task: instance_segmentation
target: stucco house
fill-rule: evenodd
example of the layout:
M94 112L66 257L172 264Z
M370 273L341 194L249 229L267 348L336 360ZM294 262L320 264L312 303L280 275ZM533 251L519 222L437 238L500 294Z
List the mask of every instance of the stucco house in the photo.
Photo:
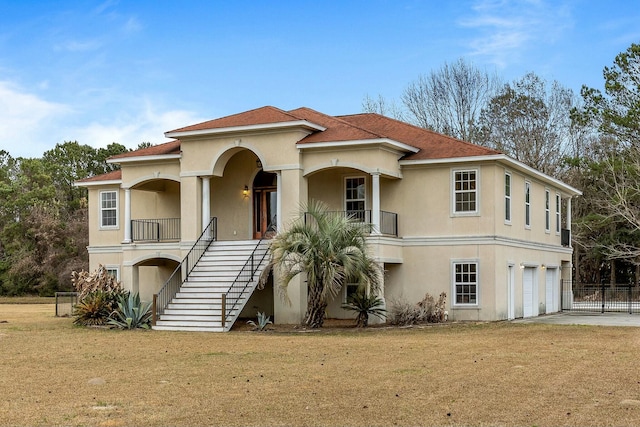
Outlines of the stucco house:
M120 164L121 170L77 182L89 190L89 253L91 270L103 264L130 290L140 293L143 300L156 300L156 328L219 331L228 330L238 316L254 317L258 310L268 313L276 323L300 323L306 308L306 289L303 277L289 286L289 304L280 297L272 277L263 289L254 289L266 262L269 237L300 216L300 206L312 199L323 201L339 214L349 215L374 226L367 243L384 270L384 286L380 294L388 304L397 299L418 303L427 292L435 297L446 291L449 320L495 320L534 316L561 310L560 280L571 280L571 199L581 191L495 151L372 113L330 116L305 107L287 111L268 106L166 132L173 141L115 156L107 162ZM342 298L336 298L328 308L328 317L343 318L353 315L340 307L352 287L345 286Z

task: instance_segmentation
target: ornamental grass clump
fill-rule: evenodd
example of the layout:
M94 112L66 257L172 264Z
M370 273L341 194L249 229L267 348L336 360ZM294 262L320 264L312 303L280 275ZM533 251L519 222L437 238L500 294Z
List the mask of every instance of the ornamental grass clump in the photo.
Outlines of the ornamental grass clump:
M425 323L438 323L446 321L446 293L442 292L437 301L429 294L427 293L423 299L416 304L412 304L400 299L391 302L391 307L388 319L391 324L400 326L404 326Z

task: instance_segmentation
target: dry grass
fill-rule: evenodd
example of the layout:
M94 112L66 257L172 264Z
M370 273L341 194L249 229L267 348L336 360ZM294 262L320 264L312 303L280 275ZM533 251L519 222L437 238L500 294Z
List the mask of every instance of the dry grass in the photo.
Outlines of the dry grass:
M107 426L153 425L512 425L524 426L571 425L640 425L640 375L636 366L640 352L640 330L632 328L512 324L464 324L405 329L377 328L364 330L331 328L318 332L303 332L285 326L274 332L260 333L240 330L225 334L166 332L127 332L73 327L71 318L53 318L53 305L0 305L0 337L0 425L84 425Z

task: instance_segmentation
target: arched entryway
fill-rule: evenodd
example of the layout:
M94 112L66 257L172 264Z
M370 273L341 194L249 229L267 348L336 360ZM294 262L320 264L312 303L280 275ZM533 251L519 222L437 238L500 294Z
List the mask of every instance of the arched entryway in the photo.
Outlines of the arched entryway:
M265 237L269 239L274 233L277 221L277 174L260 170L256 175L253 181L252 191L253 193L253 238L258 239Z

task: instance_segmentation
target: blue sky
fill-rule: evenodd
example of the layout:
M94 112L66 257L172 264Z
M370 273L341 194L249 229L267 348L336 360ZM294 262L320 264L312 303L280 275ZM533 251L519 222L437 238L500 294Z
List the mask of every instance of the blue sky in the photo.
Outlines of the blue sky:
M578 91L583 84L600 89L603 85L602 69L632 43L640 43L640 8L637 1L608 0L501 0L235 1L173 1L169 0L75 1L0 0L0 147L14 156L37 157L60 142L74 140L97 147L117 142L133 148L142 142L164 143L164 131L266 105L289 109L305 106L333 115L361 112L364 96L399 98L405 87L419 76L462 57L480 68L495 72L506 81L517 79L530 71Z

